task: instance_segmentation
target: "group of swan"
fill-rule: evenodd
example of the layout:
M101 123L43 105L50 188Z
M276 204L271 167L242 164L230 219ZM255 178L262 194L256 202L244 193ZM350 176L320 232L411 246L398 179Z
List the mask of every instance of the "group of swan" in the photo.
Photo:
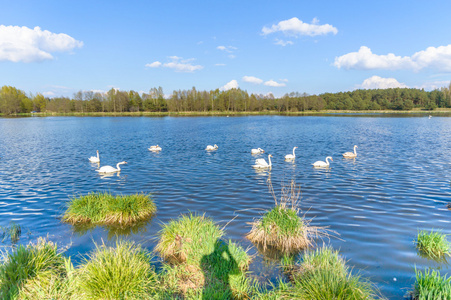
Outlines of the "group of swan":
M119 162L116 166L116 168L115 168L111 166L104 166L99 169L95 170L99 173L103 174L120 172L120 170L121 170L119 166L122 164L127 164L127 162L123 161L124 162ZM88 160L92 163L100 163L99 151L97 149L97 156L91 156Z
M259 169L271 168L272 166L271 159L272 155L270 153L268 156L268 162L264 161L266 160L262 158L256 160L255 163L254 168ZM333 161L333 158L331 156L327 156L325 160L326 161L317 161L311 165L316 168L328 168L330 165L329 160ZM354 152L345 152L343 155L344 158L353 158L357 157L357 155L356 151L357 145L355 145L354 148ZM289 154L285 156L285 160L290 161L295 159L295 149L299 148L298 147L294 147L293 150L293 154ZM251 149L253 154L253 150L257 150L255 149Z

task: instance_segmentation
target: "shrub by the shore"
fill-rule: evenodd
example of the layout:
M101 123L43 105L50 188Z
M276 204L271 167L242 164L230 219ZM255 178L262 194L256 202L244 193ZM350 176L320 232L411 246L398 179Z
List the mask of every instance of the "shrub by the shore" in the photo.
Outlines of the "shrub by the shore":
M418 232L417 238L415 242L416 243L416 247L420 252L422 254L428 257L435 259L441 259L445 257L445 255L451 255L451 245L447 240L446 235L441 233L440 231L436 231L432 230L430 232L423 230Z
M172 293L172 297L201 297L205 299L244 299L248 297L249 289L249 284L246 274L250 261L249 255L240 247L230 241L226 242L221 239L224 233L212 220L203 216L188 214L166 224L160 232L160 240L155 249L168 263L164 266L165 271L162 276L164 293L168 295Z
M438 299L451 299L451 278L446 276L446 275L442 277L438 271L428 269L423 272L415 270L416 274L416 280L412 294L413 299L417 300Z
M282 186L282 195L280 201L276 197L270 180L268 180L269 189L275 201L275 207L266 213L259 219L251 223L252 227L251 231L246 236L251 242L262 245L264 251L268 247L273 247L285 253L295 253L302 249L313 246L312 238L324 236L328 236L325 227L310 226L309 221L299 215L299 204L300 188L297 187L293 180L290 186Z
M356 299L375 299L378 297L377 293L370 282L363 279L358 275L352 274L345 262L339 255L338 252L328 247L323 247L314 251L308 252L304 255L302 263L297 267L293 267L291 273L291 278L292 286L281 291L282 296L291 299L316 300L317 299L334 299L339 300Z
M158 283L156 274L151 262L152 257L150 253L144 249L129 242L118 241L115 248L103 245L99 246L90 254L76 271L75 285L76 289L74 293L75 298L80 299L151 299Z
M74 198L68 203L68 208L63 217L63 221L73 224L89 223L99 225L110 225L129 226L144 221L148 220L156 213L156 207L149 195L141 194L125 195L115 196L108 193L102 193L91 193L87 195Z
M0 266L0 299L33 299L38 291L44 298L49 295L45 292L52 290L56 293L54 285L60 284L67 277L67 273L71 265L70 260L65 259L61 254L57 252L57 245L43 239L39 239L37 243L26 246L21 245L10 253L6 253L3 262Z

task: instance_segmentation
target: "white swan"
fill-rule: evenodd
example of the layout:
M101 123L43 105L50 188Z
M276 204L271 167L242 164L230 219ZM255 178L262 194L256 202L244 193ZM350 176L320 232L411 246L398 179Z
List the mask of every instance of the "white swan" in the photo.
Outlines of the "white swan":
M159 145L154 146L156 145L152 146L149 148L147 149L154 152L159 151L163 150L162 149Z
M316 161L313 165L314 167L319 168L325 168L329 167L329 163L328 159L331 159L329 160L333 161L332 157L328 156L327 158L326 156L326 162L322 161Z
M99 153L98 149L96 152L97 152L97 156L95 157L96 156L91 156L89 159L89 161L93 163L97 163L100 162Z
M214 146L208 145L205 150L211 151L219 149L217 148L219 147L215 144Z
M294 160L295 158L295 149L299 148L298 147L294 147L293 150L293 154L289 154L285 156L285 160Z
M255 163L254 168L260 168L258 169L265 168L271 168L272 165L271 160L272 155L270 153L268 156L269 165L265 160L266 159L261 158L256 160Z
M122 164L127 164L127 162L123 161L124 162L119 162L116 166L116 168L115 168L111 166L104 166L97 170L96 171L103 174L107 173L111 173L120 172L121 170L119 166Z
M358 149L357 145L354 145L354 152L345 152L343 155L343 157L348 158L355 158L357 156L356 149L357 147Z
M251 150L251 154L260 154L265 152L263 149L259 148L255 149L253 149Z

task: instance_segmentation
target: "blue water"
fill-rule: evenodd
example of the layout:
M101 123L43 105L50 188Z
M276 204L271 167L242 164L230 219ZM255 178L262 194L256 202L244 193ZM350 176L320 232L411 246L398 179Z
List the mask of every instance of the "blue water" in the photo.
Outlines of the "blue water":
M326 226L339 233L341 237L317 242L329 244L339 250L350 266L375 283L386 298L401 299L414 284L414 268L422 269L428 267L440 268L442 274L451 273L450 265L436 262L418 256L413 242L419 229L439 229L451 235L451 211L445 207L450 200L451 132L451 117L381 117L368 115L350 117L318 116L291 117L281 116L216 117L64 117L0 118L0 226L8 226L12 220L23 227L20 243L27 244L44 235L75 257L74 262L95 247L95 243L114 241L114 230L101 227L90 230L77 230L59 220L70 197L96 191L108 191L116 194L151 193L158 208L157 215L147 224L122 237L133 240L152 250L156 243L161 225L189 211L204 213L226 228L227 237L236 241L256 256L250 270L262 280L274 280L279 274L275 264L261 255L244 236L251 228L248 224L274 205L274 200L268 190L266 179L270 178L278 195L282 184L294 179L301 188L301 208L312 225ZM101 176L96 172L98 165L89 163L88 157L95 156L97 149L100 153L100 166L127 161L119 175ZM259 172L251 168L256 158L267 158L267 154L273 155L271 172ZM312 163L333 156L330 170L312 169ZM343 159L341 154L352 149L358 144L356 160ZM285 162L284 155L292 153L293 146L298 146L295 163ZM249 151L259 146L266 151L264 155L254 156ZM164 149L158 153L148 152L148 147L157 144ZM220 146L217 151L208 152L204 150L208 144ZM0 246L5 249L11 246L10 240L4 240Z

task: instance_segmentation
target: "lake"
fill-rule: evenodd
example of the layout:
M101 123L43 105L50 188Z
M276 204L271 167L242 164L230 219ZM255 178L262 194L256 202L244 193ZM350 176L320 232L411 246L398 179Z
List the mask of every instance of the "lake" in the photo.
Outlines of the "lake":
M451 117L423 117L368 115L347 116L295 116L185 117L54 117L0 118L0 226L8 226L12 220L23 227L20 243L26 244L45 235L78 261L98 243L114 241L115 230L101 227L88 230L76 229L59 221L71 197L97 191L108 191L115 194L151 193L158 209L157 215L147 224L121 237L135 241L152 250L162 225L186 212L204 213L225 228L226 237L236 241L256 256L250 270L262 280L273 280L280 275L274 262L260 254L244 236L250 229L249 223L274 206L274 200L268 190L267 179L271 178L276 194L280 194L281 186L295 180L301 189L301 208L312 225L326 226L340 234L339 238L321 241L339 250L348 263L378 286L384 296L391 299L401 299L415 282L415 265L419 270L428 267L439 268L442 275L451 271L450 264L435 262L419 256L413 243L419 229L439 229L451 235L451 212L446 205L450 201ZM127 161L119 175L101 176L95 171L98 167L87 160L95 154L100 151L100 167ZM271 172L258 172L252 166L256 158L267 158L267 154L273 155ZM314 169L311 164L318 160L325 160L325 156L333 156L330 169ZM354 145L358 145L356 160L343 159L341 154L352 150ZM284 161L284 156L291 153L294 146L298 146L295 163ZM265 154L254 157L249 151L256 147L264 148ZM162 148L160 153L149 152L148 147L159 144ZM216 144L220 147L217 151L207 152L204 147ZM3 249L12 245L6 239L0 244Z

